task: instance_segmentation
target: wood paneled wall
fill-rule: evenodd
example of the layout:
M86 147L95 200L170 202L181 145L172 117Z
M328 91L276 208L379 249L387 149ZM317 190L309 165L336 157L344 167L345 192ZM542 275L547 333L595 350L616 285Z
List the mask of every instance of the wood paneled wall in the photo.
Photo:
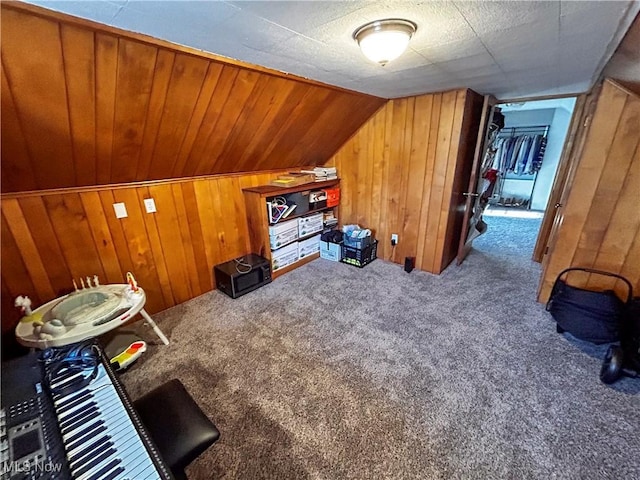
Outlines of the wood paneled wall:
M2 192L10 192L174 178L233 172L260 171L324 163L386 100L325 85L258 67L251 67L204 53L25 4L2 2L1 9L2 88L1 143Z
M17 295L29 295L37 306L73 289L72 280L97 274L102 283L123 283L127 271L132 271L148 296L146 308L151 313L160 311L213 289L212 266L249 252L247 225L242 188L269 183L280 171L257 174L232 175L108 188L92 188L24 194L4 195L1 202L2 240L2 339L12 340L14 328L20 316L11 303ZM124 201L128 214L128 218L116 219L112 204ZM154 198L157 213L146 214L143 203L144 198Z
M613 82L605 80L581 150L577 152L576 164L572 178L561 202L563 206L556 231L552 233L549 251L543 262L543 273L540 286L539 300L546 303L556 276L564 269L570 267L588 267L620 274L632 282L635 294L640 296L640 97ZM609 281L600 276L581 274L571 274L569 280L572 285L601 289L615 288L622 296L627 294L621 282Z
M391 100L368 121L337 153L329 162L337 166L341 181L342 196L340 208L340 220L342 224L355 223L374 230L379 241L377 257L401 263L407 257L416 257L416 268L439 274L455 256L461 229L464 198L462 194L468 183L478 125L482 108L482 98L470 90L459 90L450 92ZM393 248L389 245L392 232L399 234L399 244Z

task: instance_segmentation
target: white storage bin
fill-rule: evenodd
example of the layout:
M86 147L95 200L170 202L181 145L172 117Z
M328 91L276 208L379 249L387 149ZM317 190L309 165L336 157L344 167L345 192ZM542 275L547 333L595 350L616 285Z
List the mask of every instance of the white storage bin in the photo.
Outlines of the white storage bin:
M271 249L274 250L295 240L298 238L298 221L294 219L289 221L277 224L269 227L270 245Z
M298 242L299 249L299 258L301 259L305 257L309 256L315 253L319 252L320 246L320 235L317 235L311 238Z
M295 242L272 252L272 271L276 271L294 263L299 260L299 251L298 242Z
M300 237L306 236L317 232L321 232L323 228L323 213L322 212L315 214L304 217L300 217L298 220L299 234Z

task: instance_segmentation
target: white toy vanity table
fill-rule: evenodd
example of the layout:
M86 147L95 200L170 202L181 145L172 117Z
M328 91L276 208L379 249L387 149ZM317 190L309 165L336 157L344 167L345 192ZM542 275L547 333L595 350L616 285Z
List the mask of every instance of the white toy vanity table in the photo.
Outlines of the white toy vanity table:
M164 344L168 345L169 341L144 308L146 297L144 290L138 286L135 292L129 284L109 284L79 290L53 300L39 307L21 319L15 330L17 340L24 346L42 349L67 345L95 337L121 326L138 313L146 320Z

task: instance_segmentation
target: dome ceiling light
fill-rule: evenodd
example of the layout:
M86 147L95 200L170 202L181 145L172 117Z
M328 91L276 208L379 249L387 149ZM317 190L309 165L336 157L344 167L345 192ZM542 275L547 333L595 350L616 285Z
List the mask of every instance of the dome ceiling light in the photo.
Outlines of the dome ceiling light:
M360 47L364 55L374 62L384 66L389 62L397 58L405 51L412 36L416 31L417 25L411 21L400 19L385 19L376 21L363 25L354 32L353 37Z

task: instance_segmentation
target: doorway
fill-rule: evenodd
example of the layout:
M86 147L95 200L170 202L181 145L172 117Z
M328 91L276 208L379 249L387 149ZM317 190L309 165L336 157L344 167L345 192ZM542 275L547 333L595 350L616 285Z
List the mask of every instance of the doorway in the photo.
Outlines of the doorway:
M498 103L496 107L504 116L504 126L488 147L496 152L490 173L495 179L487 205L481 216L486 227L486 233L473 243L477 250L524 256L532 258L545 211L550 208L549 201L571 121L577 97L568 98L540 100L516 103ZM482 175L487 178L486 168Z

